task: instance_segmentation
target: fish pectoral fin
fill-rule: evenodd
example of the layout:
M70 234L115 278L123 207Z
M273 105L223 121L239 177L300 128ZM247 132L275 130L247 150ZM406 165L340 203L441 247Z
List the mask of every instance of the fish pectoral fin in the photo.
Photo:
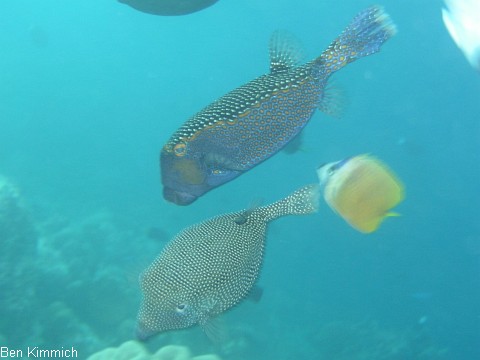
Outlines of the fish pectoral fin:
M299 40L297 39L291 34L283 30L277 30L272 34L269 45L270 59L270 72L273 74L288 71L299 64L304 56L304 52Z
M202 329L210 340L215 344L220 344L226 342L228 338L228 334L226 325L224 320L218 317L212 318L207 317L204 322L199 323Z
M323 93L318 105L317 106L319 110L335 118L340 118L343 116L347 103L347 97L345 92L343 88L337 84L328 84Z
M222 154L216 153L211 152L206 154L204 158L204 161L207 167L213 170L224 171L228 170L235 171L243 171L244 169L239 165Z

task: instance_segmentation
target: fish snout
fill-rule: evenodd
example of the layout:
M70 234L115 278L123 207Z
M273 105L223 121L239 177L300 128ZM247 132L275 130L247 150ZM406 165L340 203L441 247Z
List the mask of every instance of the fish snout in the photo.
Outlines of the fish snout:
M170 202L174 203L178 205L188 205L194 202L194 201L199 197L192 194L186 192L178 191L168 187L164 187L163 191L163 195L166 200Z
M135 329L135 335L137 339L138 340L143 342L146 341L152 337L156 332L153 331L145 328L142 324L137 324L136 328Z

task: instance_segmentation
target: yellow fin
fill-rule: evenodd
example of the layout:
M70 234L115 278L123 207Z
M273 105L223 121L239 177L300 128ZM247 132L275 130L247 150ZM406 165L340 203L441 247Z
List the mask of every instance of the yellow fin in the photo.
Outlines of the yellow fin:
M389 212L384 216L389 217L399 217L403 215L397 212Z

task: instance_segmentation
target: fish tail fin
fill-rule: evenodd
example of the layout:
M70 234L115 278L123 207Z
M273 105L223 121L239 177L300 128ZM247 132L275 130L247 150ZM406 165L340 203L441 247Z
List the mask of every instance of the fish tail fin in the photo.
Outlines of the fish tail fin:
M280 217L288 215L299 215L315 213L318 210L320 194L319 184L312 184L303 187L297 190L285 198L267 206L260 208L265 211L267 221L273 220Z
M327 73L332 73L338 70L344 66L358 59L378 52L383 44L395 34L397 30L389 15L379 6L372 6L358 13L351 22L345 29L314 62L322 66Z

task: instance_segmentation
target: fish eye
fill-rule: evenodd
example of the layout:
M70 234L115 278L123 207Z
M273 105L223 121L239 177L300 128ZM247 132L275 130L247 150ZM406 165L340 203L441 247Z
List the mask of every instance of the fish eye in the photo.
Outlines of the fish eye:
M336 167L337 166L333 165L332 166L328 168L327 173L329 176L333 175L336 169Z
M187 306L186 304L182 303L177 305L175 310L177 311L175 312L182 314L186 310Z
M185 143L179 143L175 145L173 149L175 155L179 157L186 155L186 152L187 148Z

